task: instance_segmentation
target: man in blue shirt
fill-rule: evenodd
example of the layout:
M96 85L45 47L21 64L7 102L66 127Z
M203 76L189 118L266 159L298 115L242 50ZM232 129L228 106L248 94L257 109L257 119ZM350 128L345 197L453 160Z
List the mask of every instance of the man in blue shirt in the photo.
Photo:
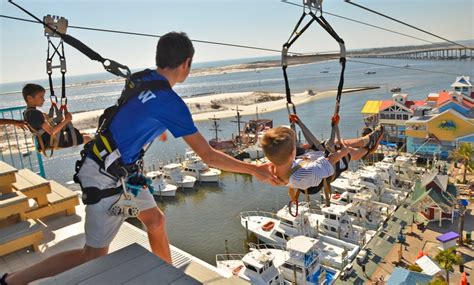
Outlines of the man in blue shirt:
M141 157L142 149L168 129L174 137L180 137L209 165L229 171L249 174L264 182L274 185L284 184L270 171L270 165L255 165L239 161L210 147L207 141L195 127L190 112L184 102L171 88L177 83L181 83L188 77L194 52L193 44L185 34L172 32L165 35L158 41L156 56L156 70L147 73L141 80L161 80L169 84L169 88L154 90L146 90L126 101L111 120L108 128L117 149L115 153L125 165L133 165ZM102 198L98 203L86 205L85 233L86 239L84 248L68 251L52 256L33 266L9 275L5 274L0 280L0 284L24 284L43 278L56 275L71 268L108 253L108 248L125 218L108 214L109 208L117 202L118 195ZM138 217L146 226L152 252L171 264L171 255L165 225L165 218L149 191L140 191L134 199L140 211ZM93 152L89 150L77 173L82 189L94 187L98 191L121 186L121 181L95 159Z

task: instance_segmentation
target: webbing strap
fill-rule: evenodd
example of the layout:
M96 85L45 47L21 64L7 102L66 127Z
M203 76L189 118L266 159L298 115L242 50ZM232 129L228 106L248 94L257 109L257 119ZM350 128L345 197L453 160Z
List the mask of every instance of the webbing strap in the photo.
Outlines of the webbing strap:
M287 108L290 118L291 128L296 132L295 124L298 124L302 130L307 141L316 146L320 150L327 149L331 152L335 152L335 139L341 141L340 131L338 127L340 103L344 82L344 76L346 60L346 51L344 41L337 34L323 16L320 5L317 10L321 13L318 17L310 8L308 13L305 8L302 15L295 26L289 38L282 48L282 67L284 78L287 103ZM335 110L331 122L331 135L326 148L322 147L321 143L314 137L306 126L299 120L293 120L292 116L296 117L296 108L291 99L291 91L289 85L287 70L288 63L287 61L289 49L293 44L304 32L315 21L339 43L340 49L340 57L339 61L341 65L341 70L336 99ZM311 19L299 32L298 30L306 15L311 15Z

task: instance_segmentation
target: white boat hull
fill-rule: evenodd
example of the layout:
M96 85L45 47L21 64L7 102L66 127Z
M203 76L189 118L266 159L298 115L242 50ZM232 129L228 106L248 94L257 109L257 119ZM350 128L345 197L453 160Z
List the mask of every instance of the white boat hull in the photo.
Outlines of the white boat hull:
M171 197L175 197L177 188L175 185L168 184L164 187L164 189L162 185L152 185L154 186L154 190L153 195L158 196Z

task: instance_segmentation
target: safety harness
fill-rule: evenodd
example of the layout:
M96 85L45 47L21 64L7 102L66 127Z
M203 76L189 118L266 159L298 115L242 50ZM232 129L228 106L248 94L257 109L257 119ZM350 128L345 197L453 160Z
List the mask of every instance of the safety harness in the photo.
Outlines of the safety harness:
M167 81L159 80L146 81L141 79L153 71L147 69L132 75L128 67L110 59L105 58L77 39L67 34L65 30L53 24L59 19L53 18L54 22L48 22L46 17L43 21L31 13L11 0L9 2L33 18L38 22L43 24L46 30L55 35L61 38L60 46L52 46L54 50L53 56L58 53L60 57L60 64L64 84L65 62L63 54L59 50L60 48L62 52L64 42L72 46L92 60L101 62L105 70L115 75L126 79L125 86L120 97L115 105L106 109L99 119L99 124L96 137L84 146L84 148L81 152L81 159L76 162L74 179L75 183L79 183L83 192L83 200L84 204L93 204L98 202L103 198L112 196L123 192L119 199L125 198L124 205L130 201L127 187L134 184L128 183L129 179L135 175L140 176L143 165L142 158L146 149L143 150L141 155L135 164L128 165L123 162L119 151L110 132L109 127L111 122L118 111L124 105L132 98L147 90L155 91L171 89L171 87ZM106 189L90 188L83 188L77 174L84 162L86 157L89 157L98 163L102 169L106 170L105 174L122 181L122 186L115 188ZM136 214L136 208L127 206L121 207L119 212L114 205L110 210L115 214L120 214L127 215ZM67 101L64 95L61 99L61 109L67 110L66 106ZM149 186L145 184L139 186Z
M106 109L99 119L99 123L95 138L85 145L81 153L81 159L76 162L74 180L77 183L82 184L77 175L84 162L87 157L92 159L103 169L109 174L125 183L129 189L136 189L136 187L129 187L132 185L142 187L149 184L138 183L139 179L133 178L137 175L141 175L143 168L143 159L146 149L143 149L138 160L132 164L127 164L122 161L120 152L109 129L110 125L118 111L131 99L148 90L153 91L168 90L172 88L166 80L152 80L148 81L142 79L154 71L149 69L142 71L132 74L126 83L121 95L116 104ZM93 204L98 202L102 199L108 197L118 194L122 192L122 186L103 190L95 188L83 188L83 192L87 193L86 198L83 197L84 204ZM134 183L127 183L131 178Z
M282 68L284 77L287 106L291 128L296 132L296 125L299 126L306 140L311 146L311 147L324 152L326 156L336 151L336 140L342 141L338 125L340 120L339 112L340 108L340 103L344 82L344 76L346 61L346 51L344 41L337 34L323 16L322 5L322 0L303 0L303 11L302 15L298 21L289 38L283 45L282 52ZM311 132L297 115L296 111L296 107L291 98L291 94L287 72L288 62L288 52L290 48L299 37L310 27L313 22L316 22L337 41L340 47L340 56L339 61L341 65L341 70L336 98L335 109L331 121L331 136L323 145ZM330 178L323 179L325 193L326 205L329 205L330 197ZM310 21L300 29L302 23L307 16L311 17Z
M68 22L64 17L62 17L48 15L43 18L43 22L48 24L44 26L45 30L45 35L48 41L46 68L49 80L50 98L51 103L47 120L53 127L60 123L68 112L67 104L66 89L65 75L67 71L66 66L66 61L63 40L58 33L66 33ZM46 151L50 150L49 157L53 155L54 150L60 149L59 144L61 134L64 141L72 140L69 145L74 146L78 145L78 137L76 132L72 123L70 122L59 132L55 135L50 135L50 142L44 142L42 135L46 132L43 130L36 130L31 125L26 122L30 130L36 138L38 150L45 156L48 157ZM58 99L55 93L52 76L54 68L59 68L62 75L62 86L60 103L58 108ZM53 65L53 61L57 55L59 61L59 65ZM61 38L56 45L51 38ZM34 110L30 108L23 113L24 117L28 112Z

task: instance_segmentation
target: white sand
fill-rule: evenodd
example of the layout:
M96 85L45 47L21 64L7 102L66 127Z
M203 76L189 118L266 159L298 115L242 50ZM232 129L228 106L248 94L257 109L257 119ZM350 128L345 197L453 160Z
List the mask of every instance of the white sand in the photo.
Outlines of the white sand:
M190 110L195 121L203 121L215 116L217 118L226 118L236 116L235 108L238 106L241 115L254 115L258 104L258 113L267 113L286 108L286 98L285 94L279 93L255 92L241 92L239 93L227 93L193 97L184 99ZM99 117L103 112L103 110L96 110L73 114L73 125L84 133L94 133L97 127ZM292 95L292 102L296 105L300 105L312 101L335 96L336 90L321 92L311 95L307 92L300 93ZM379 87L356 87L342 90L345 97L352 92L362 91L377 88ZM25 150L24 138L21 136L19 148ZM0 148L8 148L7 143L2 143ZM13 127L9 125L9 132L13 133Z
M233 117L236 113L235 109L238 106L241 115L250 115L255 114L257 105L259 113L267 113L286 108L286 99L285 94L279 93L255 92L242 92L238 93L230 93L216 94L186 98L184 100L193 115L193 120L198 121L208 120L210 117L223 118ZM88 129L94 129L97 125L98 117L102 114L103 110L96 110L79 113L73 115L73 122L76 127L81 130ZM321 92L311 95L306 92L294 94L292 97L292 102L297 105L334 96L336 95L336 90ZM375 87L358 87L354 88L343 89L346 97L347 93L367 90Z

